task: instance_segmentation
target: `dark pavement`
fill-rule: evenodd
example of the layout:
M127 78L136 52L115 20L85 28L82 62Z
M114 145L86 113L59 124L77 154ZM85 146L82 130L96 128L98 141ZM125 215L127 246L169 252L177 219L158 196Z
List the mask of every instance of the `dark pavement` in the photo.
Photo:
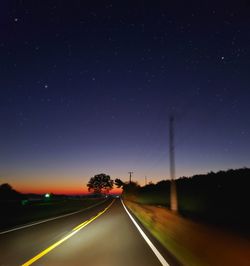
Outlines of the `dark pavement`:
M70 265L75 266L79 265L108 266L138 266L161 265L157 258L140 234L128 216L123 207L120 200L116 200L109 209L76 233L32 264L33 265L49 265L53 266L62 265ZM89 210L66 217L5 234L0 235L0 265L21 265L28 261L52 245L71 233L73 228L87 220L95 216L106 208L112 202L110 200Z

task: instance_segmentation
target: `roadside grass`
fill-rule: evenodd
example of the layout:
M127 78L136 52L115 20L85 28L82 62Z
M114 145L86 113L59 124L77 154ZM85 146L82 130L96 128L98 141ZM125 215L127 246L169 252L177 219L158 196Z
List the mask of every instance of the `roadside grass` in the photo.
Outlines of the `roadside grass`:
M188 215L189 213L190 217L192 217L201 216L201 217L206 213L208 212L208 205L209 199L207 199L202 195L198 196L200 200L197 200L197 193L196 195L192 197L192 195L186 195L183 193L179 193L178 196L178 203L179 211L184 214ZM139 193L133 196L134 195L128 195L124 198L131 200L141 204L156 205L161 205L165 207L170 207L170 195L168 194L164 191L163 192L153 191L155 192L143 193Z
M163 205L167 207L170 205L168 197L162 193L157 193L157 192L155 193L150 193L137 195L135 198L135 201L142 204L157 205Z
M0 230L37 221L50 218L69 213L80 210L105 201L102 199L91 199L85 198L87 199L68 199L54 200L43 202L44 201L38 202L32 202L28 204L24 205L20 204L20 202L9 203L5 202L6 203L0 202L0 212L1 216L0 223Z
M182 217L170 211L166 208L157 206L139 204L131 201L125 200L126 205L139 220L162 244L178 261L184 265L193 266L206 266L210 265L217 266L226 265L231 266L250 265L250 241L239 236L225 232L224 232L213 227L198 223Z

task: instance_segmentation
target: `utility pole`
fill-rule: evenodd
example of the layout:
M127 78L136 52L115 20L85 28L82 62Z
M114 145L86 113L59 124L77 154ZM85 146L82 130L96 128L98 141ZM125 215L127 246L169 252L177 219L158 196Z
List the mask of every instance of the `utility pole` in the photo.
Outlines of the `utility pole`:
M171 179L170 192L170 207L172 211L178 211L178 207L177 192L175 180L175 159L174 140L174 116L171 115L169 121L169 146L170 164L170 175Z
M129 174L129 183L131 183L132 177L133 172L128 172Z
M147 177L145 175L145 187L147 184Z

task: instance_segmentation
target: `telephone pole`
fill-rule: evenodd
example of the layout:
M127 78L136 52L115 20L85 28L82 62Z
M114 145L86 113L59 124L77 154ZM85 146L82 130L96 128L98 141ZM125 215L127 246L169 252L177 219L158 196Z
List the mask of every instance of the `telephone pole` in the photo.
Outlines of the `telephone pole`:
M145 187L147 184L147 176L145 176Z
M129 174L129 183L131 183L132 177L133 172L128 172Z
M169 121L169 146L170 164L170 175L171 179L170 192L170 207L172 211L178 211L178 207L177 192L175 178L175 158L174 139L174 116L171 115Z

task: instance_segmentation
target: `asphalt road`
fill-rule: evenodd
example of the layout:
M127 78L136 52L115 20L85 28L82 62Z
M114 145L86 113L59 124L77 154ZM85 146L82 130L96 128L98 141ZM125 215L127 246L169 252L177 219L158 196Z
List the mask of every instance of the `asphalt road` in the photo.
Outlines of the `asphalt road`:
M120 200L118 199L113 202L110 200L89 210L66 217L40 224L30 227L0 235L0 265L47 265L55 266L60 265L75 266L79 265L94 266L147 266L162 265L147 243L146 243L124 209Z

